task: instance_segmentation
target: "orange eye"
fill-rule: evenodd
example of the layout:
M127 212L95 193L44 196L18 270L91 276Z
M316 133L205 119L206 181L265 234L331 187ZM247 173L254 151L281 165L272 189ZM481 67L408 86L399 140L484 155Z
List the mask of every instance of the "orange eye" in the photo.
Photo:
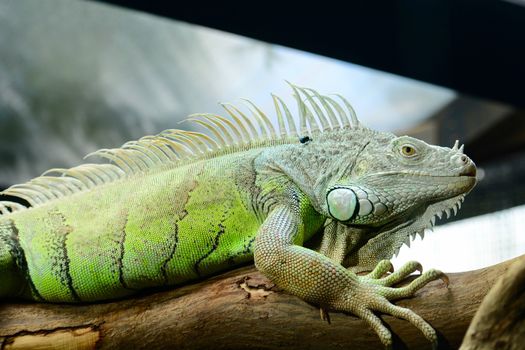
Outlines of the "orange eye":
M409 145L404 145L406 146L402 146L401 151L401 153L405 156L410 157L415 155L416 153L416 152L415 148Z

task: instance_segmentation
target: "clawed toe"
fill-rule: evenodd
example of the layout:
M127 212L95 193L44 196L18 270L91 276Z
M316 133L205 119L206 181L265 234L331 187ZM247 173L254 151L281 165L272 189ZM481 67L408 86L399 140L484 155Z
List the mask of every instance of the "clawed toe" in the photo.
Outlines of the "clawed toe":
M409 322L421 331L425 337L433 344L437 344L437 334L430 324L425 321L422 317L416 314L416 313L409 309L394 305L388 302L378 305L378 310Z
M392 264L389 260L381 260L376 266L373 271L372 271L368 274L362 277L364 277L370 279L378 279L382 277L389 272L392 273L394 272L394 268Z
M442 272L434 269L430 269L419 276L415 279L409 284L405 286L397 288L390 287L386 286L382 289L380 293L389 300L392 300L409 297L413 296L418 290L422 288L427 284L435 280L440 279L444 282L447 287L448 287L449 278Z
M385 346L386 349L392 349L393 341L392 335L390 331L383 323L378 316L377 316L370 310L363 308L354 311L355 315L359 317L367 323L372 330L374 330L380 339L381 343Z
M413 273L413 272L418 271L422 276L423 272L423 268L421 264L415 261L411 261L406 263L398 270L394 272L392 265L389 260L384 260L379 262L375 269L369 274L361 277L362 279L368 282L376 285L387 286L391 286L403 280ZM387 271L391 271L391 273L384 277L383 276Z
M329 324L331 324L330 316L328 311L329 310L323 307L320 307L320 317L322 321L326 321Z

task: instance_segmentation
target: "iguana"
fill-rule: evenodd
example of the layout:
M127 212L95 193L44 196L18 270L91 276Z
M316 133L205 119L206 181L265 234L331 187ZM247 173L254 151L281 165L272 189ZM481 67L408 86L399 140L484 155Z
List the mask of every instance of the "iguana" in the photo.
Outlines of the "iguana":
M429 282L446 276L438 270L427 270L405 287L391 287L422 267L416 262L409 262L394 273L388 260L406 243L434 224L435 217L458 209L464 197L475 185L476 167L456 141L453 148L433 146L414 138L370 130L361 124L350 104L340 95L324 96L314 90L290 84L298 106L299 126L282 98L272 95L278 121L275 127L255 103L245 100L252 117L231 104L222 104L229 117L207 114L192 115L188 118L208 129L210 134L172 129L128 143L117 149L103 149L93 153L110 161L102 164L85 164L69 169L52 169L24 184L14 185L2 193L27 200L30 207L7 201L0 202L0 298L20 297L43 302L93 302L124 297L146 288L181 284L211 275L253 260L258 269L284 290L320 307L322 318L331 310L350 312L365 320L386 347L392 346L392 335L373 311L387 313L409 321L433 343L437 342L436 333L430 325L411 310L394 305L389 301L410 296ZM317 251L303 246L315 235L323 235Z

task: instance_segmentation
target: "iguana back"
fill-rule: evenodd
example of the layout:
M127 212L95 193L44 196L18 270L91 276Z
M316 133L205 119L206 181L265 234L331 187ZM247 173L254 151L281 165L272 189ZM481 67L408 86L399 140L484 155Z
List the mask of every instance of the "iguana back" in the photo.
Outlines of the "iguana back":
M88 301L118 298L145 288L177 284L209 275L252 260L254 237L261 222L260 211L256 206L255 175L253 165L254 158L262 151L259 147L251 150L201 160L184 165L113 181L27 210L18 211L0 219L0 234L5 242L14 237L25 255L30 292L35 299L49 301Z

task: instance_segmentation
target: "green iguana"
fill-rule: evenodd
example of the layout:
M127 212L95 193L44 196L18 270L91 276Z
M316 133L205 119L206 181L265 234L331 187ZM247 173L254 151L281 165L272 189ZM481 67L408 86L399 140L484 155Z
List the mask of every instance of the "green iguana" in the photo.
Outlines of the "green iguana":
M458 209L464 197L475 185L476 167L456 143L453 148L433 146L414 138L370 130L359 122L350 104L341 96L323 96L314 90L291 85L298 108L300 126L296 126L292 114L282 99L272 94L278 121L278 132L263 112L251 102L245 101L254 116L250 118L234 105L222 104L229 118L208 114L190 115L190 119L209 129L211 135L174 129L126 143L119 149L103 149L93 153L111 161L103 164L85 164L69 169L53 169L26 183L9 187L3 194L24 198L32 207L6 201L0 202L0 298L18 297L47 302L92 302L125 297L145 288L183 284L254 260L258 269L284 290L320 307L322 318L331 310L350 312L365 320L377 333L385 346L392 346L392 335L373 311L387 313L406 320L421 330L427 339L436 344L437 334L429 324L411 310L394 305L389 301L410 296L429 282L446 276L438 270L427 270L405 287L391 287L422 266L411 261L394 273L389 259L406 243L434 224L435 217ZM324 235L316 251L302 246L315 234Z

